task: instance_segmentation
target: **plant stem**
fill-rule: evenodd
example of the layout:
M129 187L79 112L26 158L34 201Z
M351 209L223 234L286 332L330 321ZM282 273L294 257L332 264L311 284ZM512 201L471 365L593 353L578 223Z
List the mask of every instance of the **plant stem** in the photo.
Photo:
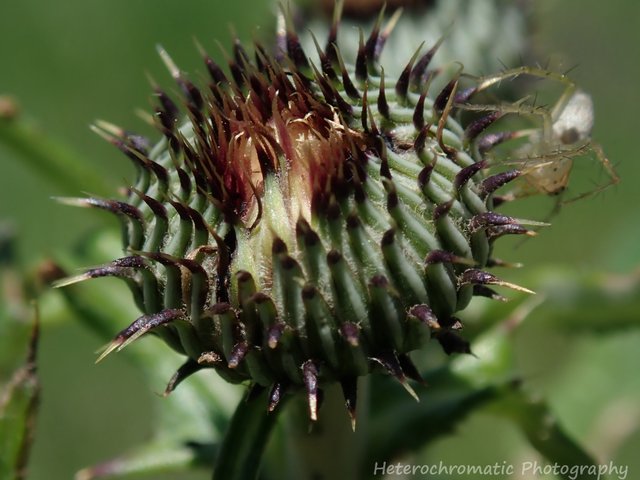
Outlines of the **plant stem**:
M83 191L87 191L97 195L107 195L113 193L108 181L90 167L90 162L57 139L50 137L40 130L31 122L18 118L0 118L0 143L6 145L18 155L40 175L63 190L65 194L77 195Z
M364 455L368 428L368 386L369 378L361 377L358 382L358 416L356 432L352 431L350 422L340 387L336 385L327 386L318 421L312 424L309 419L308 406L304 395L298 395L292 402L286 412L286 458L282 458L282 463L287 465L287 478L302 480L358 478L360 462Z
M220 447L214 468L213 480L248 480L257 478L262 456L270 434L276 423L277 413L285 406L280 404L274 413L267 413L267 406L266 391L258 395L251 395L250 391L240 402L232 418Z

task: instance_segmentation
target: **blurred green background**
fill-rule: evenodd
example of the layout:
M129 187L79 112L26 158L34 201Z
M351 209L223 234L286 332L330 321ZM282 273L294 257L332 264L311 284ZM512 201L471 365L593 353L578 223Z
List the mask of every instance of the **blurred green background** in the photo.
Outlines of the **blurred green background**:
M212 53L220 57L215 39L228 46L231 25L243 40L265 37L273 27L271 2L264 0L228 2L217 1L67 0L0 1L0 93L17 97L24 115L46 132L72 146L90 167L116 187L133 174L125 158L87 128L98 117L147 134L149 130L135 114L136 108L148 109L151 93L145 72L167 86L170 80L156 53L155 45L160 42L187 73L203 72L193 41L194 36ZM623 181L597 196L566 206L534 242L501 244L500 257L533 265L550 265L586 273L594 270L629 273L640 265L640 192L634 182L640 178L640 164L637 160L637 108L640 65L638 58L640 3L630 0L537 0L534 5L535 44L539 59L564 57L566 66L579 65L570 75L593 96L596 107L595 140L601 143ZM44 327L40 367L45 390L30 476L33 480L67 479L81 467L112 457L146 439L150 432L150 408L163 400L154 395L165 387L159 384L153 391L116 355L96 367L93 363L100 341L75 322L55 322L42 311ZM631 465L630 478L640 478L640 462L634 452L640 451L640 380L636 369L640 364L639 331L572 337L533 327L518 339L525 366L540 362L538 386L547 393L565 425L592 450L610 448L615 461ZM70 248L99 222L100 213L60 206L50 197L65 194L24 164L23 160L0 144L0 220L11 222L19 233L19 257L33 263L60 249ZM428 455L427 459L489 463L527 458L532 452L514 430L489 416L477 414L464 423L457 436L438 443ZM597 161L576 162L576 173L585 181L603 182L607 180ZM549 198L529 202L518 215L538 218L553 206ZM617 442L611 422L628 428L628 432ZM180 478L209 479L205 472Z

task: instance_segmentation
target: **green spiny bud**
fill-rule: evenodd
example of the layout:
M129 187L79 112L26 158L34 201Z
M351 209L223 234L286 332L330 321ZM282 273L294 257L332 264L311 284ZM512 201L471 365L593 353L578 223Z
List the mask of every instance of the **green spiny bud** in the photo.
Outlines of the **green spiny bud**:
M521 169L496 168L491 149L522 134L516 131L484 131L507 113L528 113L521 103L474 104L473 99L499 81L523 75L550 76L538 69L512 70L479 79L464 75L460 63L453 69L434 68L430 62L442 41L414 54L396 77L382 69L378 60L390 29L373 28L367 40L361 38L354 58L348 58L337 45L338 14L324 48L315 42L319 62L310 62L289 19L283 14L278 42L281 48L274 56L258 45L252 57L237 41L226 72L203 52L211 83L202 88L193 84L162 48L159 52L183 94L178 103L156 85L155 125L165 138L150 149L146 140L102 121L94 129L124 152L136 165L138 174L124 201L93 198L63 200L74 205L98 207L116 214L122 220L126 256L61 283L110 276L126 279L143 314L115 337L100 358L150 332L188 358L167 386L167 393L186 377L203 368L213 368L226 379L271 389L270 412L287 389L306 391L311 419L316 420L321 387L338 381L342 386L350 415L355 418L357 378L379 370L392 375L413 394L406 378L421 379L408 354L436 338L446 353L471 353L470 345L459 332L463 323L457 316L475 295L503 299L491 287L495 285L527 291L484 270L501 262L492 258L493 242L506 234L534 235L525 225L538 225L493 212L496 190L517 179L548 178L553 155L567 156L572 144L560 151L554 134L542 150L543 138L530 135L530 161Z

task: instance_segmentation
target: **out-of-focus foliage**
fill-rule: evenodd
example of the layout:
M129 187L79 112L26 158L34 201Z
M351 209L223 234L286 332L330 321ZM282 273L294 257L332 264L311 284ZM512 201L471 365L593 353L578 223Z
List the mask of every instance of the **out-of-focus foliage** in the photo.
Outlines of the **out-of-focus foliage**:
M21 480L27 478L27 467L35 430L40 391L40 386L36 364L39 329L37 313L27 302L23 284L13 262L13 238L11 230L5 226L0 226L0 306L0 478Z

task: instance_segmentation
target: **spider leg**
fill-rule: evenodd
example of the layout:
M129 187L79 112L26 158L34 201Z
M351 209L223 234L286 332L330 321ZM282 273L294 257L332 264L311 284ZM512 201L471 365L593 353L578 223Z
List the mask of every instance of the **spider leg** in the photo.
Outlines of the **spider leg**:
M542 137L543 141L548 145L554 144L553 131L553 123L561 114L576 91L576 85L566 74L552 71L537 67L527 66L522 66L517 68L507 69L500 72L487 76L475 77L477 83L476 86L466 91L464 100L468 100L477 93L499 84L504 80L515 79L519 77L526 76L554 81L567 85L557 101L550 110L542 109L547 113L543 116ZM525 111L521 111L516 113L526 113Z
M568 86L563 94L565 103L571 96L576 87L575 83L565 74L537 67L529 66L521 66L510 69L506 69L500 72L486 76L476 77L477 84L474 93L485 90L494 85L498 84L504 80L511 79L515 79L522 76L528 76L536 78L553 80ZM560 104L560 109L565 105Z
M593 152L596 158L602 165L605 172L609 176L609 181L599 186L592 190L583 193L561 202L563 205L595 195L612 186L618 183L620 179L612 164L605 154L601 146L596 143L590 143L586 145L589 151ZM582 153L588 153L587 151Z

